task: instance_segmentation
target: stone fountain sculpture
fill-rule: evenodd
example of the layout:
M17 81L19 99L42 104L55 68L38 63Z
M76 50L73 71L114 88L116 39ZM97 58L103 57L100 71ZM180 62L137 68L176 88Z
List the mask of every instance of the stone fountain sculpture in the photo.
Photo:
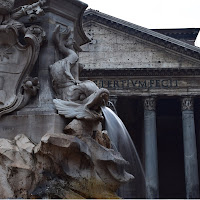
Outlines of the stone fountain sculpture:
M30 6L26 6L17 9L13 11L14 0L1 0L0 3L0 59L1 63L0 76L0 116L13 111L17 109L21 108L27 104L31 96L36 95L39 87L39 83L37 78L28 77L38 57L41 43L42 43L45 37L45 33L40 26L35 25L25 28L24 24L16 21L25 15L28 15L32 18L43 13L40 7L45 1L40 1ZM26 44L22 45L19 41L19 34L23 35L23 39Z
M79 72L82 68L78 61L78 56L74 49L74 44L75 42L72 37L71 31L67 26L67 29L62 32L60 30L60 26L56 26L53 36L54 43L57 47L58 51L66 57L62 59L50 66L50 71L52 78L53 87L56 93L56 97L59 99L54 99L54 102L59 114L63 115L67 118L72 118L90 120L94 121L102 119L102 115L100 113L100 106L104 104L108 101L109 93L107 89L99 89L94 82L90 81L79 81Z
M73 38L73 34L70 27L55 24L55 29L50 40L55 44L56 57L55 62L49 66L52 84L55 94L54 104L59 114L64 116L66 125L62 132L54 133L44 133L39 143L33 142L27 135L21 134L16 135L12 141L4 138L0 138L0 198L112 198L120 198L115 194L121 184L133 179L133 176L124 170L124 166L128 164L119 153L111 149L111 143L106 131L103 131L101 121L103 118L100 107L108 102L109 92L105 89L100 89L91 81L79 81L79 73L82 68L78 61L78 54L75 47L78 46ZM29 101L32 95L36 95L39 88L39 83L38 78L31 78L29 75L38 57L40 50L40 46L45 38L45 32L39 25L33 25L27 28L19 20L21 16L28 15L32 21L39 15L44 13L41 7L45 2L41 0L30 5L24 6L13 10L14 0L0 0L0 112L0 116L23 108Z

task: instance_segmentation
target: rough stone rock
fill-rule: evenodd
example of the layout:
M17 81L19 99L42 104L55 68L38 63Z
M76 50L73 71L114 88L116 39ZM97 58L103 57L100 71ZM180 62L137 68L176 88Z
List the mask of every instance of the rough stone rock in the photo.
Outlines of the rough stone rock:
M25 135L17 135L13 141L11 141L4 139L0 139L0 198L27 198L28 194L28 193L32 188L32 184L34 180L34 160L32 155L34 146Z
M121 183L126 182L132 178L134 178L131 175L126 173L123 169L124 165L128 163L123 159L119 153L112 150L113 149L108 149L99 144L93 139L90 137L83 137L80 139L75 136L62 134L46 134L42 139L40 144L35 149L35 155L42 155L50 158L53 163L54 167L54 173L57 177L61 177L65 184L64 190L70 192L70 190L75 191L79 195L86 198L118 198L115 193ZM64 197L69 199L69 196Z
M86 136L90 136L92 137L94 131L100 131L102 130L102 126L100 122L99 121L93 122L91 124L91 121L83 120L79 120L75 119L65 127L64 132L65 133L69 135L73 135L79 137Z
M38 145L33 144L25 135L17 135L13 141L5 139L0 139L0 198L65 198L63 199L72 198L80 199L83 198L119 198L115 193L121 184L126 182L133 178L133 176L125 172L124 167L127 163L118 152L103 146L89 135L81 136L61 134L46 134ZM83 122L76 122L80 124Z
M75 119L65 127L64 132L69 135L72 135L82 138L82 136L90 136L98 143L107 148L111 148L111 144L110 139L108 136L107 131L102 131L102 126L101 122L98 121L94 122L91 123L90 121L82 120L77 120Z

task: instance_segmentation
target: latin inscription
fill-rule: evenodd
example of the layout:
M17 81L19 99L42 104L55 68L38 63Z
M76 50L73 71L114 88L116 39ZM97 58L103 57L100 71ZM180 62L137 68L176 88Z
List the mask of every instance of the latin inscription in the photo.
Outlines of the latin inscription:
M168 79L159 79L141 80L130 80L132 79L124 80L110 80L106 79L108 80L94 80L94 81L98 87L103 88L118 90L123 89L152 89L156 88L165 89L175 88L179 87L179 83L178 80Z
M6 132L9 131L10 131L10 132L15 130L15 128L11 127L2 127L2 130Z

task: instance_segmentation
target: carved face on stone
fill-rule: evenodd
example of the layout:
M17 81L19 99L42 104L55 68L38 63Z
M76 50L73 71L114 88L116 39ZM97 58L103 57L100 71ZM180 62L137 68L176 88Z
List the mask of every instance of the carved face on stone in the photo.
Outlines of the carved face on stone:
M15 0L0 0L0 14L4 15L9 14L12 10L14 6Z
M90 120L102 120L103 118L101 111L101 106L105 106L108 101L109 96L109 92L108 90L103 88L99 89L94 82L87 80L89 81L85 81L81 82L77 85L71 86L71 87L68 91L68 96L70 100L66 100L54 99L54 102L59 114L63 115L67 118L72 118Z

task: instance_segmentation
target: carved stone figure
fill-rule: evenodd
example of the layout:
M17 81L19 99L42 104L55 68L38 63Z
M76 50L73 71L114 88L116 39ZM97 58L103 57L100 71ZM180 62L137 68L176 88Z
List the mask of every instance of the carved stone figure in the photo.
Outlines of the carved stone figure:
M57 99L53 100L58 111L58 113L63 115L67 118L72 118L92 120L98 120L102 119L100 107L101 105L105 105L107 103L109 94L108 90L104 89L99 89L94 82L88 80L86 81L79 81L79 74L80 66L78 62L78 56L74 48L74 44L75 42L72 37L71 30L68 28L62 32L60 30L60 26L56 26L53 36L54 42L58 49L66 58L60 60L56 62L50 66L50 71L52 78L53 87L56 94Z
M125 171L125 166L129 163L123 159L120 153L111 149L111 143L106 131L103 131L101 121L103 119L100 107L108 102L109 93L107 89L100 89L91 81L79 81L79 72L82 67L78 62L78 55L74 47L75 43L70 28L62 31L60 26L56 26L53 36L53 40L59 55L56 62L50 66L50 72L52 80L52 84L57 98L54 102L59 114L64 115L71 122L64 128L63 132L44 133L38 145L34 143L23 134L18 135L12 140L0 138L0 198L61 198L65 199L96 198L108 198L113 199L120 198L115 194L121 184L133 179L133 176ZM31 5L27 5L13 10L14 0L0 0L0 116L18 109L20 109L26 105L32 96L36 95L39 88L39 82L37 77L33 78L29 76L32 69L39 55L40 46L45 38L45 34L41 26L33 25L27 28L20 22L16 20L27 14L32 21L37 15L44 14L40 6L45 2L41 0ZM19 35L24 35L25 46L19 42ZM41 122L39 129L43 129L42 125L44 117L41 117ZM32 121L29 122L29 129L32 125ZM26 135L30 136L30 134L23 130ZM69 5L73 6L71 0Z
M65 71L64 75L62 69L56 69L56 71L54 67L51 67L51 71L55 76L56 74L55 80L53 80L53 83L62 84L62 82L61 81L65 82L66 78L73 82L78 81L79 75L78 57L77 53L75 51L74 46L75 42L71 35L71 31L68 27L62 32L60 31L60 27L61 26L57 25L54 32L53 37L54 44L56 45L58 49L65 57L64 59L58 61L57 66L59 66ZM54 87L58 88L60 86L58 85L54 85ZM65 76L64 80L62 80L63 76Z
M45 1L40 1L31 5L24 6L13 11L14 0L0 0L0 116L7 113L11 112L17 109L21 108L27 104L29 100L32 95L36 95L36 91L39 89L38 84L40 83L30 79L24 86L23 81L27 78L31 71L37 59L39 54L40 46L45 37L45 34L42 28L36 25L26 28L21 22L16 21L23 16L30 15L32 19L34 14L34 16L42 13L42 9L40 7ZM25 45L22 45L19 41L19 33L23 33L24 37ZM34 92L30 92L30 87L28 90L28 86L34 85Z
M69 28L62 32L60 30L60 26L56 26L53 36L53 40L60 53L64 54L64 58L56 62L50 66L50 71L53 86L57 99L53 99L59 114L64 115L65 118L74 119L65 127L64 132L66 135L61 134L53 136L54 139L48 136L48 143L52 141L55 144L61 144L66 148L66 152L70 152L63 160L63 165L67 176L70 177L69 184L67 192L63 189L67 186L62 181L63 188L62 186L63 196L55 196L58 198L62 198L69 194L68 198L119 198L115 193L121 184L130 180L134 177L126 172L125 171L124 165L128 164L121 156L119 153L111 149L111 143L106 131L102 131L102 126L101 121L103 118L100 107L108 102L109 94L108 90L103 88L99 89L94 82L88 80L84 81L79 81L79 74L80 66L78 62L78 56L74 48L74 41L71 32ZM47 189L40 190L36 189L33 193L37 198L49 197L50 193L46 196ZM58 159L55 156L52 160ZM58 138L63 137L63 141ZM71 193L71 191L75 191L75 193ZM55 153L51 152L52 156ZM58 140L61 142L56 142Z

